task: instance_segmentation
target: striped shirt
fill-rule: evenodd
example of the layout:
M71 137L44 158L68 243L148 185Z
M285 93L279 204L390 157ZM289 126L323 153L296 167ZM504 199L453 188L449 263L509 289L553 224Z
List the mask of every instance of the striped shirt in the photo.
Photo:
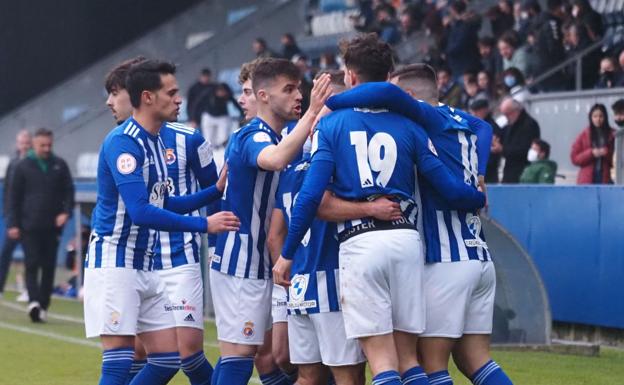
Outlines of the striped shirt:
M215 184L218 179L211 146L198 131L179 123L166 123L161 128L160 135L165 147L165 160L168 174L167 183L169 196L182 196L197 192L198 187L205 188ZM160 231L160 242L156 245L154 260L154 268L158 270L171 268L187 264L198 263L200 259L201 238L199 233L181 232L168 232ZM188 215L199 216L201 212L197 210Z
M227 183L222 200L222 210L232 211L240 220L240 231L219 234L211 268L226 274L243 278L260 279L271 279L271 262L266 243L271 213L274 207L279 177L279 172L261 170L257 163L258 154L268 146L277 145L281 139L265 122L255 117L251 122L233 134L226 150L226 163L228 167Z
M127 183L133 183L140 179L144 182L149 198L149 203L163 209L166 190L167 170L164 157L164 146L159 136L152 135L143 129L134 119L130 118L112 131L105 139L99 154L97 177L97 201L92 220L92 234L85 266L89 268L120 267L142 270L152 270L154 250L159 238L158 231L133 224L119 192L118 186Z
M315 219L311 227L300 244L294 257L291 272L291 284L288 294L288 314L307 314L340 311L338 256L338 244L335 224ZM309 158L294 163L281 173L276 200L276 207L282 211L287 225L289 224L293 206L309 165Z

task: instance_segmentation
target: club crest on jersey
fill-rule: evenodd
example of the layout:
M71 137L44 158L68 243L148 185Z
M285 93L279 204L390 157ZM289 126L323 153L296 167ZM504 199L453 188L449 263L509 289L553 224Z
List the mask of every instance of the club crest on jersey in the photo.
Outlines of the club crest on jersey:
M113 311L112 313L111 311L109 323L112 330L118 330L120 326L120 321L121 315L119 312L115 311Z
M133 155L127 153L123 153L118 156L116 163L117 170L122 174L126 175L130 174L136 170L137 162Z
M267 133L263 132L257 132L257 133L253 135L253 140L256 142L260 143L267 142L271 142L271 138L270 137Z
M431 152L435 155L438 156L438 154L435 147L432 142L431 139L428 139L428 147Z
M297 275L293 278L290 288L289 286L289 291L290 297L294 302L298 302L304 299L308 284L308 279L306 275Z
M486 242L480 239L480 235L482 226L479 216L469 214L466 218L466 223L470 232L474 237L474 239L469 239L464 241L467 247L487 247Z
M253 323L254 322L248 321L244 323L244 325L242 331L243 336L247 338L252 338L255 333L255 329L254 331L255 324Z
M166 165L172 165L177 159L176 155L175 154L175 150L173 149L166 149L165 152Z

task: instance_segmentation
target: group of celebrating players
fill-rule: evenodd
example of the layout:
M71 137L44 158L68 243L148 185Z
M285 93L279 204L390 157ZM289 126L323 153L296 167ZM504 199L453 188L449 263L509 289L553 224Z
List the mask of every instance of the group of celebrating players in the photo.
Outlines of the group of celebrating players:
M107 103L119 125L108 134L101 148L98 166L98 195L85 269L84 313L87 337L100 337L104 349L100 384L166 384L181 367L191 384L247 385L255 365L263 385L365 384L365 363L369 363L374 385L452 385L447 367L451 354L459 370L476 385L506 385L512 382L489 355L496 278L477 211L486 205L483 180L493 130L486 122L438 103L435 71L425 64L413 64L394 71L392 48L374 35L361 35L341 44L345 70L322 73L314 81L308 109L302 116L299 69L287 60L263 58L242 65L239 80L243 88L239 101L248 124L233 133L225 151L224 165L218 174L210 144L194 129L176 122L181 102L173 64L139 57L119 64L106 76ZM220 357L213 370L203 351L203 286L200 262L200 233L217 233L217 240L210 254L210 288L215 311ZM218 207L207 219L199 213L205 206Z

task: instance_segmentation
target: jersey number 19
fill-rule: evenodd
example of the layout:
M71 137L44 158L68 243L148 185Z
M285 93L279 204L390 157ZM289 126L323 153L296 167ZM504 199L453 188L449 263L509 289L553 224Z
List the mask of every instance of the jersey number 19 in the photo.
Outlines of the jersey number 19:
M354 131L350 132L350 142L355 148L356 157L361 187L366 188L376 186L385 187L391 178L396 164L397 156L397 148L396 143L392 136L386 133L381 132L374 134L369 143L366 131ZM373 175L373 171L378 173L377 177L374 181Z

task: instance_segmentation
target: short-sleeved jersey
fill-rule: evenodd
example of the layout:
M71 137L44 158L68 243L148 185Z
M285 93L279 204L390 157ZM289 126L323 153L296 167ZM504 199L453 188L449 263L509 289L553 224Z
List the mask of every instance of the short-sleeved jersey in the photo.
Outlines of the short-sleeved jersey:
M339 295L338 252L339 247L336 235L336 224L315 219L294 256L291 271L292 284L289 289L288 296L288 314L309 314L323 312L340 311ZM281 173L276 200L276 208L282 210L287 226L290 222L291 212L309 166L309 159L303 159L294 163Z
M97 201L92 220L92 233L85 266L90 268L119 267L141 270L153 270L153 261L154 249L158 240L158 231L144 227L140 227L133 224L117 187L127 183L144 182L149 198L149 203L157 207L163 208L167 190L166 184L167 172L164 156L164 146L159 136L151 135L131 117L108 134L100 150L97 174Z
M480 219L476 211L451 210L440 195L431 185L428 181L420 177L419 182L422 206L422 232L425 238L426 258L426 263L445 262L452 262L468 260L491 260L482 229ZM463 179L465 184L478 186L478 168L479 160L477 142L477 136L473 127L449 126L430 124L428 128L428 133L437 150L440 159L456 177ZM461 117L470 122L471 117L461 111L442 105L435 108L443 114Z
M261 169L257 163L258 154L268 146L279 144L281 137L272 130L270 126L259 118L254 118L251 122L232 135L226 151L226 162L228 166L228 174L226 186L221 203L222 210L231 211L240 219L240 231L219 234L211 267L225 274L252 279L271 279L271 262L266 243L271 214L275 203L275 195L279 180L279 173Z
M198 192L198 187L205 188L215 184L218 179L211 146L197 130L179 123L166 123L161 127L160 136L165 147L165 160L168 173L167 184L169 196L182 196ZM154 265L155 270L170 268L193 263L198 263L200 259L201 238L199 233L168 232L160 231L160 241L155 248ZM200 212L196 210L188 215L199 216Z
M312 150L312 161L331 161L334 165L333 183L331 188L337 196L350 200L361 200L380 195L396 196L400 202L406 218L415 226L418 209L414 200L414 189L416 184L414 166L424 170L436 165L430 161L436 157L436 150L422 128L412 121L400 115L383 110L355 109L337 110L321 120L314 135ZM339 233L362 223L363 220L353 220L337 224Z

